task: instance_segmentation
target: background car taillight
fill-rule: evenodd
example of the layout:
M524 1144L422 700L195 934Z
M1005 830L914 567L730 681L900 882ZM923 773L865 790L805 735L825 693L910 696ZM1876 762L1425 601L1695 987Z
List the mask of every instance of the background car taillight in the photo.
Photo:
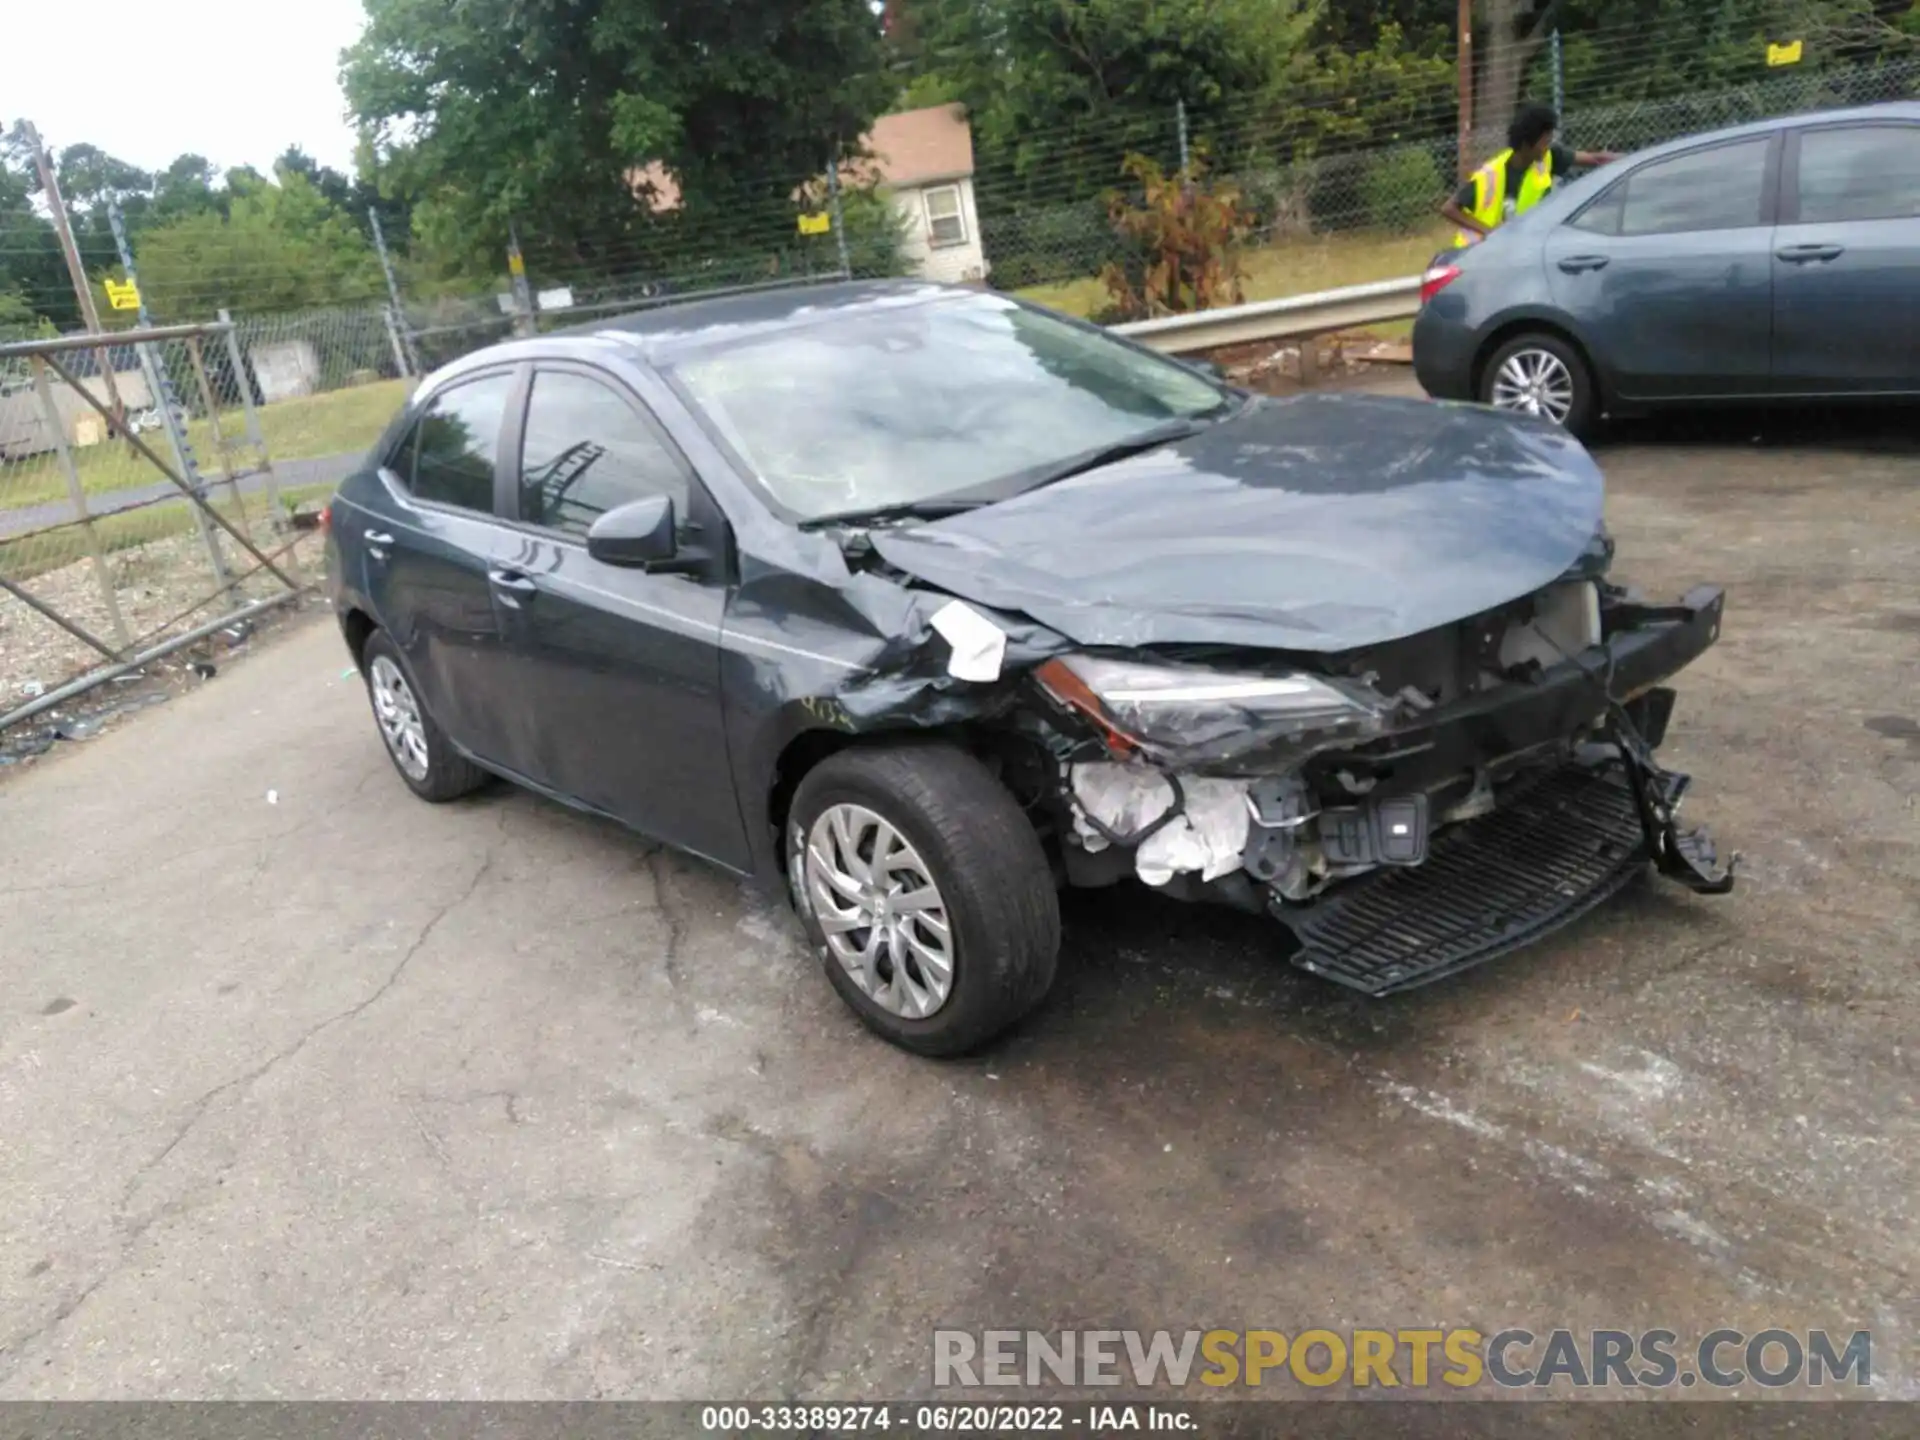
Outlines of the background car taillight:
M1429 267L1422 276L1419 292L1419 302L1423 306L1461 274L1460 269L1453 264L1438 263Z

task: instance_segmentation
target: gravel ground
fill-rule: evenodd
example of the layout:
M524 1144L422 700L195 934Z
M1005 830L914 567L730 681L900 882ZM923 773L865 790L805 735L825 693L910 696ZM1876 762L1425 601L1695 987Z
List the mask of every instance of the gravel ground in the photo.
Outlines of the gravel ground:
M191 531L107 555L106 563L123 621L135 642L163 628L171 634L215 618L222 610L212 602L220 590L199 534ZM98 652L12 595L0 594L0 711L53 688L105 661ZM90 557L38 575L21 585L37 600L111 646L115 643L114 629ZM264 571L241 582L225 608L269 597L286 588ZM295 563L317 575L318 538L306 534L291 553ZM236 572L257 564L224 534L221 541L230 566ZM287 541L275 538L261 546L270 556Z

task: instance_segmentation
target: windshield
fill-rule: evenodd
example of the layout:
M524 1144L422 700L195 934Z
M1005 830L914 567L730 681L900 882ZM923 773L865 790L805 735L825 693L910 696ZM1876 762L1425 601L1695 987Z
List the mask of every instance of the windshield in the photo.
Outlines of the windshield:
M801 521L954 496L1044 471L1076 456L1221 407L1229 393L1186 367L993 295L981 294L908 307L867 310L697 353L673 366L673 374L757 476L777 505Z

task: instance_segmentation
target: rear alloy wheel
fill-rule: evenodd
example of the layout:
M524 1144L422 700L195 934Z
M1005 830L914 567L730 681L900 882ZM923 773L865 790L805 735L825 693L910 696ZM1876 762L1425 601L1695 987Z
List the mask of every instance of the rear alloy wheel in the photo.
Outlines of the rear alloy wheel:
M1584 360L1572 346L1555 336L1536 333L1517 337L1501 347L1486 364L1481 378L1481 401L1497 409L1548 419L1581 439L1591 432L1596 410L1591 377Z
M362 662L370 701L376 723L391 760L409 788L420 798L436 803L457 799L485 785L489 776L457 752L420 702L418 690L400 652L383 630L374 632L363 647Z
M796 908L836 991L872 1030L898 1045L926 1056L950 1056L974 1049L1012 1025L1042 1000L1054 977L1059 941L1059 914L1050 868L1031 825L1010 794L976 758L957 748L932 743L843 750L808 772L795 797L787 826L787 864Z

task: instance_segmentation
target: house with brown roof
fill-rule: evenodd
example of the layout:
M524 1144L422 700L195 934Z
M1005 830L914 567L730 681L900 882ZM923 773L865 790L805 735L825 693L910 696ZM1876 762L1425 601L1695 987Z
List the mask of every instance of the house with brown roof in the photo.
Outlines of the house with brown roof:
M970 127L961 104L948 104L878 117L862 148L873 158L848 168L872 167L870 175L905 221L905 247L918 273L928 278L951 282L984 281L989 269L983 251L974 193L974 161Z
M879 188L903 220L904 247L915 272L927 278L951 282L983 282L990 271L983 252L973 186L974 162L970 128L962 105L950 104L880 116L862 142L863 157L841 167L843 184ZM681 200L676 178L656 161L630 173L634 188L657 213L674 210ZM824 194L824 184L808 188Z

